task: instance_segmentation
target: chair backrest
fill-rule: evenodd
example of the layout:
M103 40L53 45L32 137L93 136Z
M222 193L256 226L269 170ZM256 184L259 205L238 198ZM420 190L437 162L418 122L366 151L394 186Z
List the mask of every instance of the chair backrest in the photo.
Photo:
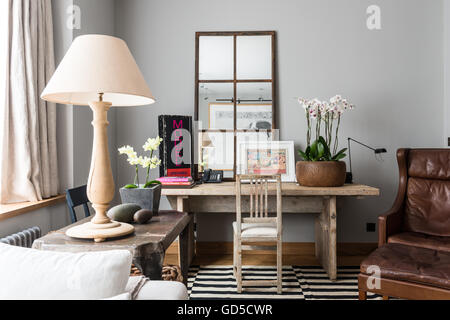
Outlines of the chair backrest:
M69 210L72 223L78 222L76 217L75 208L81 205L83 205L86 218L90 216L90 213L88 205L89 201L87 195L87 187L88 186L84 185L79 187L66 190L66 197L67 203Z
M278 232L281 233L282 214L281 175L237 175L236 184L236 212L237 216L238 232L240 235L241 227L241 223L276 223L277 225ZM249 195L249 200L248 204L249 212L249 217L243 217L242 205L243 203L242 199L244 195ZM275 210L270 210L269 205L268 196L275 193L276 197L276 206ZM270 211L276 211L276 217L269 216Z
M404 229L407 231L418 232L431 235L444 236L450 236L450 149L407 149L407 159L406 163L407 171L407 181L404 205Z

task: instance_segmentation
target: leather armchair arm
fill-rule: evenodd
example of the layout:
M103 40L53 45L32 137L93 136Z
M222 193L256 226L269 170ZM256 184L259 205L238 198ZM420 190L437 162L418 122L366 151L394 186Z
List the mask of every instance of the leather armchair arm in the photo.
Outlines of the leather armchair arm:
M380 247L386 243L389 236L400 232L403 220L403 209L393 208L386 213L378 217L378 225L379 233L378 246Z
M401 232L403 221L403 211L407 185L407 158L409 149L399 149L397 152L397 159L399 170L399 185L398 189L397 196L392 207L389 211L382 215L378 217L379 231L378 247L384 245L387 241L388 237L396 233Z

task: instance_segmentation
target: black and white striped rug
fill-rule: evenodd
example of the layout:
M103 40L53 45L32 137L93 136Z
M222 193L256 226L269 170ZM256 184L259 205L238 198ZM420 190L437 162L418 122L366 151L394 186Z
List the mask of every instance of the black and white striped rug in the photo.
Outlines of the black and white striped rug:
M279 296L276 292L276 287L268 286L243 287L248 289L239 294L236 291L236 283L233 273L232 266L220 266L210 265L208 266L192 266L189 271L188 286L189 295L191 300L210 299L291 299L314 300L349 300L358 299L358 293L357 276L359 272L359 267L338 267L338 276L337 281L330 281L326 273L321 267L313 266L283 266L283 294ZM276 279L276 268L273 266L243 266L243 277L247 280L263 280ZM368 293L367 299L382 299L377 295Z

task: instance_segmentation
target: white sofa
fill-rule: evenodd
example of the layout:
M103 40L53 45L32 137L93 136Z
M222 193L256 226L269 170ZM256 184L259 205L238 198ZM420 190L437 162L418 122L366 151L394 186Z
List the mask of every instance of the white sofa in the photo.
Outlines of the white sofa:
M122 250L100 251L80 253L75 253L44 251L7 245L0 243L0 299L30 299L47 300L76 299L88 300L97 299L114 299L127 300L131 299L144 300L150 299L165 300L179 300L188 299L187 289L184 284L177 282L147 280L143 278L129 277L132 258L130 251Z

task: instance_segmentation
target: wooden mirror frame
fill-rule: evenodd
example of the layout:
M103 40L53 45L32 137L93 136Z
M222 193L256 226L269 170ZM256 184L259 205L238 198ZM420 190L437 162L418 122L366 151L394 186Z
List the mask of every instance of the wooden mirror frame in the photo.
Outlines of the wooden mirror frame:
M276 69L276 31L227 31L225 32L196 32L195 37L195 94L194 117L195 122L199 120L199 83L233 83L233 109L234 115L233 119L234 123L233 127L234 135L234 153L233 174L233 178L224 178L225 181L234 181L236 176L237 140L236 132L257 132L261 130L257 129L237 129L237 119L236 115L237 111L237 83L245 83L264 82L272 84L272 135L276 127ZM271 36L271 48L272 66L271 79L237 79L237 52L236 41L238 36ZM199 80L199 44L201 36L233 36L233 80L216 80L212 79L204 80ZM227 132L231 131L227 129L204 129L194 133L196 136L200 132ZM194 167L195 174L194 178L198 179L199 173L197 164ZM201 147L199 143L198 148ZM199 150L195 150L197 153Z

